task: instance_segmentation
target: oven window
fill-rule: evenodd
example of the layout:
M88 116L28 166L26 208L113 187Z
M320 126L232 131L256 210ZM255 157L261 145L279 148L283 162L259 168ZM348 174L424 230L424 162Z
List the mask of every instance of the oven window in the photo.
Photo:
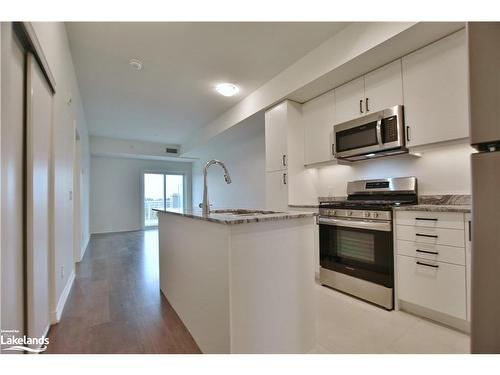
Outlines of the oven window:
M375 243L375 236L371 233L361 232L339 229L337 233L337 252L340 257L359 261L367 263L375 263L375 253L374 249Z
M384 231L320 224L319 228L320 266L326 269L343 273L382 285L389 287L393 287L393 233Z
M368 124L339 132L336 136L337 148L338 152L346 151L359 148L366 147L378 144L377 140L376 131L376 121Z

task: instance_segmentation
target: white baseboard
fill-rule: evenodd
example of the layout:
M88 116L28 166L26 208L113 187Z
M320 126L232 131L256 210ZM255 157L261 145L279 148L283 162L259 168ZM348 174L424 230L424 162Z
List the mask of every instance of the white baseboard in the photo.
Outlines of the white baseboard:
M73 269L63 290L60 297L56 307L56 310L51 313L51 320L52 324L55 324L59 322L64 308L72 286L75 279L75 270Z
M100 231L95 231L91 233L91 235L110 234L120 233L135 232L145 230L142 228L139 228L135 229L130 229L118 230Z

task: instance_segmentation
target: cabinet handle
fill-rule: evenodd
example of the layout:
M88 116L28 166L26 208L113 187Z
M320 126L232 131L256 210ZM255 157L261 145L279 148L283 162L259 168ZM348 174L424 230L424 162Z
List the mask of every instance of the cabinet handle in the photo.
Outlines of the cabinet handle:
M285 173L283 173L283 184L286 185L287 183L287 174Z
M436 221L437 223L438 219L436 218L424 218L416 217L415 220L430 221Z
M335 148L333 142L331 146L332 157L336 156L335 155Z
M361 114L365 113L363 111L362 105L363 107L363 102L362 98L359 102L359 106L360 114Z
M424 234L416 233L416 236L427 237L434 238L438 238L438 235L432 235Z
M410 140L410 126L406 126L406 139L408 143Z
M429 267L435 268L439 268L439 265L435 265L421 262L419 261L417 261L416 264Z
M286 165L286 155L283 155L282 158L282 163L285 168Z
M371 111L369 109L369 100L368 96L365 100L365 106L366 112L367 112Z
M438 252L428 251L417 249L416 248L416 252L424 253L429 254L437 255L439 254Z
M469 219L468 224L468 229L469 243L472 239L471 234L471 222Z

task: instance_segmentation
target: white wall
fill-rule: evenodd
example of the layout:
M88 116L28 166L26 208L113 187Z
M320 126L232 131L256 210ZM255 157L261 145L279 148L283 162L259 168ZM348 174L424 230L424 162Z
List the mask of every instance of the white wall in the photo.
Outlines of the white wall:
M195 150L195 154L200 159L193 163L193 207L197 208L203 199L203 169L207 161L214 159L218 159L224 162L230 173L232 183L228 185L224 181L222 168L215 166L210 167L208 175L209 201L216 207L264 208L265 204L265 148L264 117L263 113L259 113L220 135L206 145Z
M140 230L142 226L141 209L143 203L142 190L142 173L148 171L177 172L186 173L186 202L191 203L191 163L136 159L115 157L91 156L90 215L90 225L91 233L101 233Z
M77 125L81 139L82 153L81 157L83 177L81 224L84 241L82 246L86 246L86 241L89 237L88 221L89 165L90 158L87 127L75 72L64 23L56 22L38 22L33 24L38 39L41 45L56 83L56 93L53 99L53 135L52 139L53 193L53 235L51 243L54 250L52 265L53 284L52 309L57 304L74 268L73 247L73 203L69 198L69 193L73 188L73 160L74 134L73 125L75 120ZM67 104L70 97L72 104Z
M474 151L467 143L457 144L439 145L428 148L420 158L403 155L352 163L354 166L334 165L315 168L311 168L311 177L316 179L317 192L318 196L346 196L346 181L362 179L408 176L414 176L418 178L419 194L471 194L470 154Z

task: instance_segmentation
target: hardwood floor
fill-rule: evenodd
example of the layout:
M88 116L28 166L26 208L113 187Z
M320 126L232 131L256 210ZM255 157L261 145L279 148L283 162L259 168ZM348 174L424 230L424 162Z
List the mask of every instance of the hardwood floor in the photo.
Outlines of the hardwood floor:
M48 335L50 342L46 353L200 353L200 350L184 325L159 289L158 250L158 232L154 230L93 235L83 260L76 265L76 278L60 321L57 325L52 326Z

